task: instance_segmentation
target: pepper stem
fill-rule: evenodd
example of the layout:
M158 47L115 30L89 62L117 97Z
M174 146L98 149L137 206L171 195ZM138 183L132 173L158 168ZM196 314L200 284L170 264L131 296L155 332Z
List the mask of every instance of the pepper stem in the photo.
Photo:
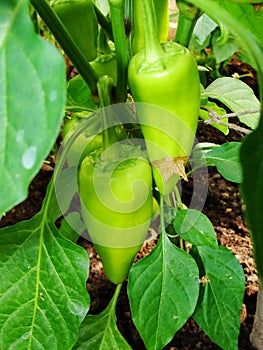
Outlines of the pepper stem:
M108 127L109 124L108 119L112 117L112 113L111 108L112 107L104 108L111 105L112 99L113 79L109 76L105 75L101 77L100 78L97 85L100 104L102 116L103 116L103 130L102 134L103 138L103 149L106 150L106 149L117 141L117 139L114 126Z
M162 57L163 53L164 53L158 39L157 30L157 22L156 20L154 4L153 0L141 0L140 2L142 14L144 28L145 38L145 51L146 57L149 62L153 62Z

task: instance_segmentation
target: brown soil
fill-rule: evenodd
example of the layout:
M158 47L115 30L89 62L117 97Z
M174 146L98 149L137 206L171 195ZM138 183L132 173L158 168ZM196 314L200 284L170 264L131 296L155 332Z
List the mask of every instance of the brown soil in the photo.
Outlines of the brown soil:
M242 312L239 342L239 350L246 350L253 349L248 338L252 328L255 311L258 283L252 252L252 247L249 233L244 221L242 211L242 205L238 191L238 186L225 180L214 169L210 168L208 192L203 211L212 222L220 244L229 248L236 256L244 270L246 278L246 287ZM40 209L47 185L52 175L52 168L44 166L30 185L28 199L11 210L0 222L0 227L11 225L31 217ZM114 285L109 282L103 273L102 266L96 253L90 243L82 240L80 244L87 248L91 261L91 269L87 287L91 297L91 313L98 313L105 308L114 292ZM180 331L178 331L171 343L164 348L165 350L212 349L220 349L204 333L191 318ZM146 349L132 321L126 291L126 283L124 283L117 305L117 316L119 329L134 350L141 350ZM197 137L199 142L206 141L220 143L227 141L235 141L241 138L234 130L226 137L212 127L200 124ZM155 241L149 241L138 254L137 259L147 255L155 245ZM183 198L186 202L191 193L191 177L187 186L183 187Z

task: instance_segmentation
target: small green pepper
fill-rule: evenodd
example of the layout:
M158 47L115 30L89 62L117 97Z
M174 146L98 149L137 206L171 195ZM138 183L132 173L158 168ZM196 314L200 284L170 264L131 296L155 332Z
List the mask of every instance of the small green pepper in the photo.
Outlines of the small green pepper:
M100 148L103 142L103 138L101 133L94 135L92 135L87 131L79 135L77 139L73 143L67 154L67 160L68 166L76 166L81 163L84 158L93 151L98 148ZM86 114L76 113L72 114L70 117L65 120L64 125L62 131L62 137L64 141L66 137L70 137L75 131L81 120L85 118L89 118L90 113ZM80 153L80 150L84 150Z
M137 104L138 117L147 146L150 160L153 164L159 164L153 167L154 178L160 192L165 195L172 190L179 177L172 169L181 166L190 154L193 144L198 121L200 102L200 84L197 64L188 50L184 47L173 42L160 45L155 31L152 1L148 4L142 1L142 10L145 27L145 48L132 57L129 66L128 73L129 85L135 102L143 102Z
M127 153L127 144L122 151L110 148L104 152L109 152L107 158L111 161L104 161L100 156L100 151L95 152L87 157L83 160L79 174L79 190L80 194L83 218L92 240L97 251L101 258L105 272L111 282L118 284L123 282L127 276L131 265L136 254L141 247L145 239L151 221L153 208L152 197L152 180L151 167L146 159L139 157L130 157L130 147ZM116 151L119 158L115 163L112 159L116 159Z
M50 3L53 9L61 21L67 31L80 50L88 61L92 61L96 58L97 54L97 46L98 24L93 2L92 0L54 0Z

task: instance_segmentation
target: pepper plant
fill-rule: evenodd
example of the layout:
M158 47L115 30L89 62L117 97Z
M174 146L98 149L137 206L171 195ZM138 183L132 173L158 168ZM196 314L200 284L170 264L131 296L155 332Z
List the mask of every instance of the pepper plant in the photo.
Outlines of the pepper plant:
M55 170L40 211L31 219L0 230L0 349L99 349L106 348L131 349L117 327L115 309L122 285L128 281L127 287L132 319L147 349L163 349L191 316L210 338L223 349L237 349L241 310L245 283L244 273L236 258L227 248L219 246L212 224L202 212L190 204L189 208L182 202L179 183L194 175L196 169L214 166L227 180L239 183L246 206L246 218L252 234L259 277L263 279L262 260L262 140L263 120L259 113L259 102L249 87L237 79L222 76L208 84L205 73L209 68L193 58L202 52L212 39L216 59L228 58L239 48L257 71L260 85L260 99L263 95L262 10L251 6L250 1L176 0L179 11L178 31L168 43L168 1L152 0L148 1L34 0L5 0L0 3L1 126L1 151L0 206L1 216L26 198L29 185L50 152L61 129L63 138ZM77 242L78 236L87 234L100 256L106 275L116 287L112 300L100 315L89 314L90 299L86 287L89 271L89 256ZM250 134L241 142L229 142L222 145L198 143L195 136L199 120L203 120L227 135L232 124L228 122L227 109L234 113L247 128L237 129ZM148 256L133 264L133 260L143 244L151 221L158 233L157 244ZM261 298L251 339L257 349L263 348ZM77 76L66 82L63 55L67 56L78 72ZM39 24L40 18L53 36L53 43L47 42ZM235 46L228 47L230 37L234 38ZM67 224L73 227L69 234L65 228ZM203 20L210 24L202 29Z

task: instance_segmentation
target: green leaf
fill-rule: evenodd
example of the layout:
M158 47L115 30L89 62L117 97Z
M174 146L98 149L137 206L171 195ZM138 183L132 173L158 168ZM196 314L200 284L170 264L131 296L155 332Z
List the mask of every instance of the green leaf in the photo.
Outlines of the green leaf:
M68 81L67 94L67 108L73 111L78 111L82 110L93 111L96 109L96 105L94 103L92 99L91 92L88 86L84 80L80 75L78 75Z
M117 296L116 298L116 291L109 305L104 311L97 315L87 315L80 328L79 333L79 338L77 342L73 348L73 350L85 350L90 349L99 350L106 349L127 350L131 349L128 344L122 336L118 329L116 325L116 318L115 309ZM121 285L119 285L116 290L117 292Z
M195 49L199 50L204 48L209 45L211 34L216 27L217 27L217 23L215 22L209 17L205 14L203 14L198 19L196 24L191 38L190 45L189 44L190 49Z
M208 101L205 106L205 108L216 113L219 116L225 115L226 113L225 109L222 108L217 105L216 103ZM222 125L219 124L215 122L212 122L208 124L214 127L220 131L225 135L228 135L229 131L229 130L228 126ZM209 120L210 118L209 113L207 110L201 109L200 110L199 116L204 120ZM228 118L225 118L220 120L223 121L221 122L228 123Z
M242 170L239 157L241 142L228 142L211 151L207 152L205 156L209 164L213 163L216 167L220 174L226 179L233 182L240 183L242 182Z
M22 222L12 227L0 229L0 272L1 276L0 291L0 346L1 350L15 349L20 350L35 350L52 349L70 350L76 341L78 329L89 308L89 297L86 291L86 280L88 276L89 264L88 256L85 250L60 236L53 224L45 221L45 215L41 212L29 221Z
M221 102L228 107L231 111L235 112L239 112L255 110L260 108L260 104L253 91L248 85L237 79L228 77L227 77L217 79L212 83L203 91L203 95L217 100ZM255 130L259 120L259 113L249 113L246 115L238 117L241 122Z
M182 326L192 314L195 308L199 291L199 281L197 265L190 255L178 248L170 242L166 235L163 235L154 249L149 255L132 266L129 274L128 285L128 291L133 321L141 336L147 348L154 350L161 349L172 339L174 335Z
M19 0L9 1L5 0L0 2L0 21L1 25L0 36L0 69L1 73L0 84L0 122L1 126L0 133L0 190L1 194L0 209L0 217L5 212L26 198L28 186L41 167L43 161L49 153L58 135L64 111L65 95L65 67L64 60L55 47L41 39L34 31L29 15L28 2Z
M173 223L175 230L180 236L180 237L189 242L195 245L199 246L206 245L216 249L218 245L216 237L213 226L208 217L199 211L194 209L188 209L186 210L178 210L174 219Z
M263 269L262 222L263 195L262 176L263 162L262 164L263 142L263 114L261 109L261 114L260 123L256 132L247 136L241 149L241 156L243 172L243 182L242 189L247 211L247 219L251 228L254 241L254 246L258 268L261 278L263 278ZM260 91L261 100L263 96L263 71L262 64L263 60L262 39L263 38L262 25L256 27L257 31L253 31L253 27L246 23L244 12L241 17L235 7L231 12L227 12L221 5L224 1L217 2L210 0L189 0L190 3L193 3L211 16L215 20L218 18L226 23L234 34L242 40L243 47L248 51L254 66L257 69ZM255 20L256 12L249 17L252 24Z
M64 237L72 241L73 242L77 242L78 238L79 238L81 233L85 232L85 226L83 222L80 217L80 213L76 212L70 212L62 219L60 228L59 229L60 234Z
M219 249L215 249L205 246L195 248L202 261L205 270L205 274L202 278L201 292L202 298L200 298L198 306L193 316L194 319L209 337L217 344L225 350L238 350L238 338L240 327L240 314L242 306L245 284L245 279L243 269L233 254L226 247L219 247Z
M211 159L206 159L206 154L212 150L217 148L220 146L217 144L205 142L200 142L195 145L192 151L190 160L192 171L194 171L199 168L204 167L211 166L215 166L215 165Z
M243 172L243 181L241 189L242 189L241 193L244 199L246 208L246 216L253 240L253 247L258 271L263 281L263 229L262 231L263 223L263 217L262 213L263 209L263 156L263 116L261 116L261 121L258 129L247 137L241 147L241 151L240 155Z
M214 32L212 39L212 43L213 51L215 55L216 59L216 63L220 63L225 61L232 57L233 54L237 51L239 47L235 41L230 36L227 41L227 42L223 44L223 45L218 42L220 39L221 35L221 31L219 29Z
M263 46L263 35L262 31L263 21L263 16L262 12L256 12L252 4L251 3L255 4L263 2L260 0L251 1L245 0L229 0L227 1L221 1L222 5L231 15L236 17L241 25L246 27L252 33L257 37L259 45ZM242 37L238 39L240 39L241 43L241 47L245 47L242 43ZM235 4L229 2L237 2Z

